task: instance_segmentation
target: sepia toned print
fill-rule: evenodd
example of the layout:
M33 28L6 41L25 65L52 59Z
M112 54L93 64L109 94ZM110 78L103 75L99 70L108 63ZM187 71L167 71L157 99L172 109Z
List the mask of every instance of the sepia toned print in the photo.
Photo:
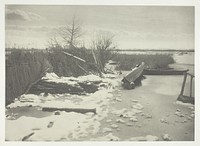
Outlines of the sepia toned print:
M194 91L195 87L194 60L194 7L190 6L111 6L64 5L5 5L5 27L6 85L5 141L194 141L195 113L195 98Z

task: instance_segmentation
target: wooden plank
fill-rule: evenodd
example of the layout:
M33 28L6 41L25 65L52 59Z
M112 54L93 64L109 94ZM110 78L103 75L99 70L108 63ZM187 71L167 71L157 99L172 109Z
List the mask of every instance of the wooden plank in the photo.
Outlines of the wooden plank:
M190 73L186 73L192 77L194 77L194 75Z
M91 109L79 108L54 108L48 107L44 107L43 106L42 111L54 112L52 111L59 111L74 112L81 113L86 114L84 113L92 112L96 114L96 108Z
M74 58L82 62L86 63L87 62L83 59L69 53L65 52L63 52L64 54Z

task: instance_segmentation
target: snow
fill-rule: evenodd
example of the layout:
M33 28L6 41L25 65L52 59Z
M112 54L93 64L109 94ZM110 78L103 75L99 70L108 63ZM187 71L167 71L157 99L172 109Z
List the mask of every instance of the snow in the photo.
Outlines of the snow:
M116 122L119 123L125 123L125 121L121 119L116 119Z
M35 133L27 140L38 140L36 141L45 140L59 140L63 138L67 140L75 140L80 138L90 133L91 134L95 134L99 129L100 123L92 118L91 116L72 112L68 113L62 111L61 115L54 115L47 117L41 118L27 117L23 116L16 120L6 120L6 139L15 141L17 140L21 140L27 135L33 132ZM48 126L49 122L53 122L53 123L52 127L48 128ZM34 130L34 129L38 129L39 130Z
M115 98L116 101L121 102L122 102L122 99L120 98Z
M118 128L118 125L114 124L113 124L110 126L114 129Z
M111 113L117 115L117 116L125 118L129 118L129 120L133 122L137 122L137 119L135 115L142 112L141 110L135 109L131 109L129 110L125 108L119 110L115 109L114 110L113 108Z
M96 141L118 141L121 139L119 138L116 136L115 136L111 133L110 133L105 136L100 137L91 139L91 140Z
M54 73L46 73L46 74L42 79L46 80L50 80L53 79L51 80L55 79L59 79L59 77Z
M161 124L162 123L169 124L169 123L165 118L161 118L163 119L160 119Z
M25 136L31 133L32 131L32 129L43 128L47 127L46 126L45 122L43 121L45 120L40 120L35 118L22 116L22 117L18 118L20 119L14 120L6 120L6 126L5 124L6 130L6 134L5 132L6 140L14 140L12 141L22 140L24 136Z
M140 110L144 108L141 104L137 103L136 104L132 106L132 108Z
M141 136L137 137L133 137L127 140L134 141L158 141L159 139L157 136L147 135L145 137Z
M101 78L98 76L94 75L80 76L76 78L74 77L59 77L54 73L48 73L41 79L46 81L49 82L62 83L66 83L70 85L78 85L78 83L89 82L102 82L102 78Z
M101 108L101 106L106 105L108 104L109 100L113 95L110 92L110 90L99 90L92 94L88 94L87 96L81 95L71 95L70 94L71 98L69 98L69 95L64 96L61 98L57 95L48 94L48 96L46 97L42 96L44 95L25 94L21 96L17 99L15 99L14 103L12 103L6 107L11 108L27 106L36 106L43 107L62 108ZM73 100L71 99L74 98Z
M171 141L172 140L169 135L170 134L163 134L162 139L163 137L163 140L167 141Z
M180 101L176 101L177 106L178 105L187 106L191 108L194 108L194 105L190 103L184 103Z
M15 102L10 104L6 107L11 108L19 107L28 106L36 106L40 105L42 101L41 97L33 94L23 94L25 95L21 95L20 98L17 98L13 101Z
M81 76L77 78L79 82L101 82L102 80L103 79L98 76L94 75L88 75L86 76Z
M123 114L129 110L125 108L118 110L114 109L112 110L112 114L114 114L120 116L122 114Z
M130 118L130 121L134 122L138 122L138 119L134 116Z
M69 77L59 77L54 73L47 73L45 77L41 78L49 82L65 83L75 85L80 82L94 82L100 82L104 83L105 87L100 87L99 90L94 93L83 95L57 94L49 94L45 97L43 92L40 95L28 94L21 95L18 99L17 97L14 102L7 106L7 108L13 108L27 106L33 106L41 108L47 107L52 108L73 108L96 109L97 114L91 113L83 114L72 112L63 112L59 111L59 114L55 114L55 112L52 112L52 115L46 117L40 118L22 116L15 120L9 120L9 118L6 119L6 140L15 141L21 141L25 137L33 133L27 140L34 141L42 141L73 140L80 140L85 137L89 135L95 135L99 130L101 125L99 121L105 118L108 114L108 108L106 108L113 97L112 91L116 90L114 86L118 86L118 82L114 80L105 78L105 80L97 76L93 75L82 76L77 78ZM108 134L104 139L115 140L119 139L111 134ZM104 132L111 132L110 129L104 129ZM117 128L118 126L114 125L113 127Z
M196 116L193 114L191 114L190 117L194 118Z
M12 108L26 106L33 106L48 107L65 108L63 107L74 108L78 108L76 107L83 108L96 108L94 107L101 108L101 106L106 106L109 100L113 95L111 93L119 83L117 81L110 79L103 79L98 76L94 75L81 76L77 78L71 77L59 77L54 73L47 73L45 77L41 78L49 82L61 82L66 83L71 85L75 85L79 83L80 82L103 82L105 85L105 87L100 87L99 90L92 94L87 94L87 96L63 94L64 95L55 94L57 95L48 94L47 98L43 96L43 93L39 95L30 94L26 94L22 95L18 98L16 98L14 102L7 106L7 108Z
M175 114L176 115L180 117L184 117L184 113L183 115L180 111L176 111Z
M148 135L145 137L147 141L158 141L160 139L156 136Z
M119 75L115 74L103 74L103 77L106 78L115 78Z
M112 129L110 128L104 128L102 131L103 133L112 132Z

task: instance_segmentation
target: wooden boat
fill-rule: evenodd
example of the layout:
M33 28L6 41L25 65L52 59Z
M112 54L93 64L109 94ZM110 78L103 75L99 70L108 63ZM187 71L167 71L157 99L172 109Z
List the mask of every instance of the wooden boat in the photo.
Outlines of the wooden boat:
M188 69L181 69L183 70L177 69L167 69L169 70L165 69L144 69L143 74L146 75L182 75L188 71Z
M144 62L142 62L142 63L138 65L134 68L133 68L131 72L126 75L122 80L123 84L122 85L123 87L128 89L132 89L136 86L134 85L139 81L140 83L144 67Z

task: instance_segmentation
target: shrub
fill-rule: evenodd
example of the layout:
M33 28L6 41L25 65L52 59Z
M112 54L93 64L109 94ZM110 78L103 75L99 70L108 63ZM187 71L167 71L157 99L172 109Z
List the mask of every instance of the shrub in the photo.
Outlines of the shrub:
M13 47L13 49L9 51L11 52L6 58L6 104L8 104L13 101L13 99L24 93L32 83L40 79L44 74L47 69L49 69L57 74L57 75L62 76L73 76L78 77L76 76L84 75L85 73L81 67L88 71L96 72L94 71L96 70L95 66L96 65L83 63L69 56L67 56L62 52L64 51L86 60L88 62L94 62L93 57L91 51L83 48L67 49L56 49L52 51L36 50L26 50L14 49Z

